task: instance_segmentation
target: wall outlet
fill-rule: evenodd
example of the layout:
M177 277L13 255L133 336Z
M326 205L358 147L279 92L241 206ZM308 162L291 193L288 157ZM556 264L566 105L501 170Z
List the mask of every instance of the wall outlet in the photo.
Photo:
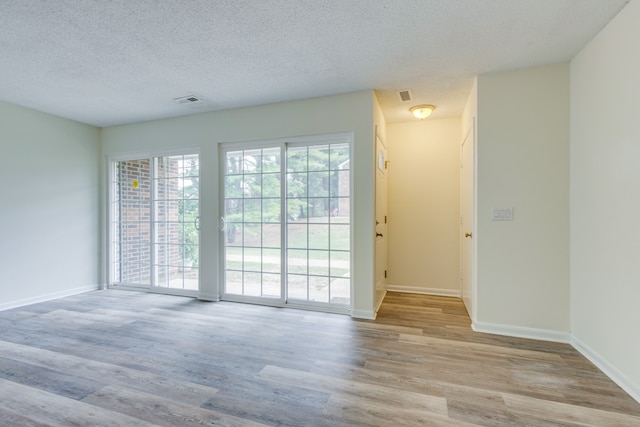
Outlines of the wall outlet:
M512 221L513 219L513 208L492 208L492 218L491 216L492 221Z

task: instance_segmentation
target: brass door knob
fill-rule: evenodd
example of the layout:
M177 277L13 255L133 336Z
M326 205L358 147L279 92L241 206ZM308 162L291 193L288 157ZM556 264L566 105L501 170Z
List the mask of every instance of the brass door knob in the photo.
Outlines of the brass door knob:
M466 232L465 234L465 238L469 238L472 237L472 233Z

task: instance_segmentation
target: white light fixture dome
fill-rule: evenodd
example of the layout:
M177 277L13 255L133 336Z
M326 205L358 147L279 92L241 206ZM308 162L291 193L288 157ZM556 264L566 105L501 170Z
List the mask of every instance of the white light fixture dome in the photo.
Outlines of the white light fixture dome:
M423 104L425 105L418 105L410 108L409 111L417 118L421 120L425 119L427 117L432 113L436 106L428 104Z

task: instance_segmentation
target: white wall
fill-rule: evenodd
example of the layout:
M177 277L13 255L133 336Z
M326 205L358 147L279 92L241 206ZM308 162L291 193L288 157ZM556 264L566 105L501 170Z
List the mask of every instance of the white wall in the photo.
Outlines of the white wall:
M99 132L96 128L6 103L0 101L0 142L3 151L0 157L0 251L0 309L22 305L97 288L99 239L98 219L100 214L99 200L100 186L98 169L99 143Z
M640 181L640 129L638 125L638 103L640 99L640 56L638 48L640 37L640 1L632 0L622 11L571 63L571 326L577 346L640 402L640 283L637 270L640 258L640 230L636 225L640 208L638 185Z
M355 192L353 196L354 214L353 280L354 284L353 305L353 316L370 318L374 316L375 285L373 275L374 261L373 250L374 246L373 191L374 95L372 91L364 91L355 93L296 101L232 110L105 128L102 132L102 143L103 155L176 147L198 147L201 151L201 248L202 264L201 269L202 297L215 298L218 294L218 220L219 216L218 143L238 141L250 141L341 132L354 132L354 158L352 164Z
M508 324L511 331L521 334L529 329L539 332L549 331L547 338L566 338L569 331L569 131L569 64L561 64L516 71L478 76L477 167L477 227L475 236L477 247L477 330ZM513 221L491 221L491 210L495 207L515 208Z
M460 132L461 120L457 118L442 119L388 124L387 129L389 168L389 222L388 227L389 257L389 290L460 296L459 271L459 168Z

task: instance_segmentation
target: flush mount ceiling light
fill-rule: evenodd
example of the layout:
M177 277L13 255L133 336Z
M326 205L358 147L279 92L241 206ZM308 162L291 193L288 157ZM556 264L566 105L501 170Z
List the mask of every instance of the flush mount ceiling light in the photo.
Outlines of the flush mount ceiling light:
M417 118L421 120L425 119L427 117L432 113L435 108L435 106L431 105L423 104L425 105L418 105L410 108L409 111Z

